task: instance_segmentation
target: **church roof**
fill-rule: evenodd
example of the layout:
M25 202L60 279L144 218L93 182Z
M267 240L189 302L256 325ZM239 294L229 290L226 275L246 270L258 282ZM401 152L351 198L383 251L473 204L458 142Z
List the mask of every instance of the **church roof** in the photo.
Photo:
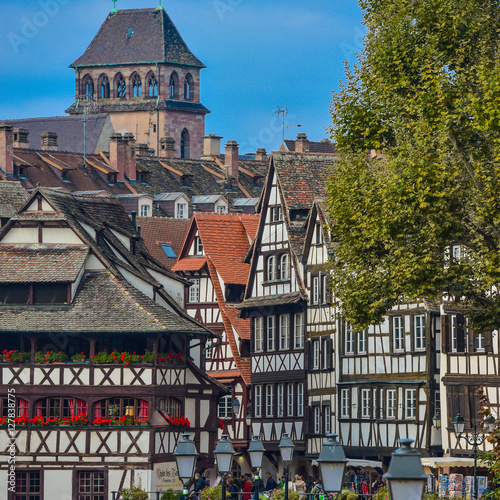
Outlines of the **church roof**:
M83 55L73 62L71 67L86 66L101 66L146 63L166 63L204 68L203 63L193 55L182 38L174 24L163 8L155 9L143 9L119 10L115 13L110 13Z

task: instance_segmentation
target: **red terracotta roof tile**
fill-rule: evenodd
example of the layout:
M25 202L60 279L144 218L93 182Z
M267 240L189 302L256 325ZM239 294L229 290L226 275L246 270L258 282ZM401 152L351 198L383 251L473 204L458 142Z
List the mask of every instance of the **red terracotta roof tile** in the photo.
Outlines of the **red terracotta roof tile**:
M207 261L205 258L184 258L179 261L172 267L172 271L176 272L181 271L198 271L203 268Z

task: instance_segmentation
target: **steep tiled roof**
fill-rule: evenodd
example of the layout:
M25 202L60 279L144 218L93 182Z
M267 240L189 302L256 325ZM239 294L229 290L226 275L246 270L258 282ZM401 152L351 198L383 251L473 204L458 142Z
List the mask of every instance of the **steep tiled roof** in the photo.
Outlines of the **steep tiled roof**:
M0 307L0 331L5 332L56 332L60 332L136 333L171 331L187 333L206 333L205 329L197 325L192 321L162 307L124 280L120 280L109 272L88 273L84 276L72 303L65 307L46 307L40 308L31 306L21 307Z
M257 229L259 217L255 215L242 215L197 213L193 215L202 241L205 254L212 262L226 284L239 284L246 285L250 265L241 262L248 249ZM181 259L179 265L184 260L190 259ZM248 221L245 226L243 221Z
M141 227L141 234L148 249L151 254L155 258L169 269L174 265L176 258L168 258L161 246L162 243L170 244L177 257L179 255L186 233L190 223L189 219L159 218L148 218L137 218L137 225Z
M204 258L191 258L187 257L189 258L184 258L178 261L171 267L174 272L187 271L198 271L202 269L205 265L208 259Z
M0 283L69 282L74 283L83 266L88 253L88 247L48 246L18 245L16 246L0 247Z
M24 128L29 131L29 148L36 150L41 150L41 134L46 131L55 132L57 136L58 147L59 151L72 152L83 152L84 131L84 121L83 115L78 116L61 116L12 120L5 121L14 127ZM85 136L87 153L96 153L100 150L104 151L108 151L109 147L109 137L114 131L109 115L105 114L89 114L86 118L86 132Z
M166 63L204 67L202 63L192 54L164 9L145 9L123 10L110 14L101 27L84 54L73 63L70 67L131 64L144 63Z
M0 217L12 217L23 206L27 199L27 194L20 183L18 182L0 181Z

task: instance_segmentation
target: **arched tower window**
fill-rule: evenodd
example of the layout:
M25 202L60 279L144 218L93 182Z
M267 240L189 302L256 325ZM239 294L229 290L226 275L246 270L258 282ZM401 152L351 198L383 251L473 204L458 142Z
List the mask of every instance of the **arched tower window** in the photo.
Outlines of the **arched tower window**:
M185 100L192 100L193 98L193 79L189 72L185 79L184 84L184 96Z
M104 74L102 74L99 79L100 98L102 99L106 99L110 97L110 85L108 77Z
M190 142L188 129L184 128L181 135L181 158L189 158L190 156Z
M146 80L148 91L148 96L151 97L157 97L158 95L158 85L157 80L154 74L152 72L147 75Z
M169 97L173 99L177 97L178 77L176 72L172 72L170 79L169 88Z
M118 98L125 98L126 96L126 84L124 79L121 73L118 73L115 77L115 96Z
M83 85L84 93L89 99L93 99L94 97L94 83L92 78L90 75L86 75L83 80Z
M141 79L138 73L133 73L130 80L131 84L132 92L132 97L142 97L142 84Z

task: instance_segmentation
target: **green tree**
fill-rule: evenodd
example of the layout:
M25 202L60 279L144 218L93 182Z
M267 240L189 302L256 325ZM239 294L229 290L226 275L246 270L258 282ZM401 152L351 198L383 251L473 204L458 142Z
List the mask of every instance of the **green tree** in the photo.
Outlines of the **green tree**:
M358 328L381 320L385 312L400 301L424 298L440 300L444 293L465 305L476 326L485 329L500 326L500 297L496 288L500 282L500 71L498 46L500 39L500 0L360 0L366 28L364 47L354 68L346 67L346 78L332 98L332 137L337 144L338 160L329 185L328 208L334 224L332 233L337 245L337 258L333 268L333 285L345 316ZM453 257L450 245L460 245L463 255Z

